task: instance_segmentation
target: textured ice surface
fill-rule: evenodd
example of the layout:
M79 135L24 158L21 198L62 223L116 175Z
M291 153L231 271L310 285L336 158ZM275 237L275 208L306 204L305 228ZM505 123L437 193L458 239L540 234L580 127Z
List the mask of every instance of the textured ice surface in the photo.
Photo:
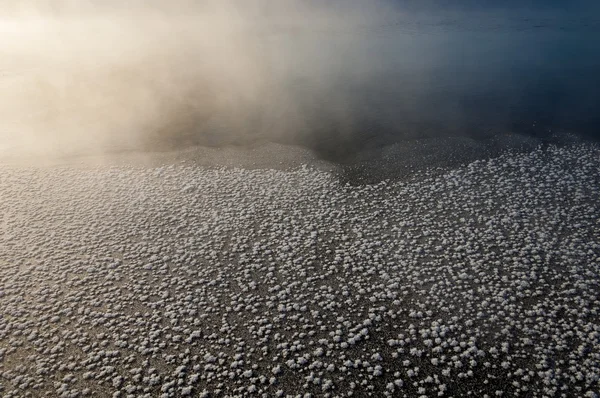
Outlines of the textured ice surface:
M330 173L300 166L289 171L263 169L207 168L187 161L168 165L119 165L32 167L17 165L0 167L0 395L4 397L47 396L148 397L207 396L394 396L405 397L466 396L596 396L600 363L600 148L590 145L575 145L502 156L439 172L420 172L410 180L359 186L344 185Z

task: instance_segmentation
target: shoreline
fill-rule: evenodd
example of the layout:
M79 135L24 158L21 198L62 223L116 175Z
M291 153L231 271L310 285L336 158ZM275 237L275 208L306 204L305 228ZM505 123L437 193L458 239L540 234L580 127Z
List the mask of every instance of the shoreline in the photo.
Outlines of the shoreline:
M126 165L140 167L156 167L184 163L206 168L224 168L291 170L306 166L336 175L342 182L357 185L406 179L421 171L450 169L479 160L491 159L507 153L526 153L547 145L566 146L588 142L592 144L596 142L574 134L554 134L542 139L524 135L510 133L493 135L483 140L462 136L407 140L363 149L341 159L332 158L321 152L306 146L266 142L257 142L245 145L208 146L194 145L183 147L168 146L163 150L120 149L65 155L17 155L0 157L0 166L17 167L72 167L115 166Z

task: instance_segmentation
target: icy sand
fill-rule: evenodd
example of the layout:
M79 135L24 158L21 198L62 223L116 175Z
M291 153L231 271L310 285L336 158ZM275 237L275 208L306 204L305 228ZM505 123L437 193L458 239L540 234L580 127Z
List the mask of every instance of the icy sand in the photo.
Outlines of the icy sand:
M327 170L296 166L289 170L210 168L188 161L163 166L125 162L78 167L66 164L47 167L3 165L0 173L0 397L141 397L310 396L487 397L598 396L600 368L600 148L587 143L501 156L439 171L422 171L405 180L355 186L346 185Z

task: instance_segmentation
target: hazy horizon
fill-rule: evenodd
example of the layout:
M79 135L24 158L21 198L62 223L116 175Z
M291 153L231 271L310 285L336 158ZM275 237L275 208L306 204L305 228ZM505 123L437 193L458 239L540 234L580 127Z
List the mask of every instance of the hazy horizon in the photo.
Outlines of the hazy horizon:
M328 151L352 151L366 143L389 143L407 139L454 135L477 137L512 132L540 135L552 129L595 134L597 93L593 92L599 57L594 45L600 25L589 11L596 7L593 2L579 1L562 7L559 2L506 2L501 5L491 2L432 1L428 2L380 1L376 2L256 1L100 2L64 1L19 1L3 8L4 17L0 17L0 111L3 148L19 148L38 153L100 152L113 149L138 149L195 144L208 145L241 144L263 140L298 144Z

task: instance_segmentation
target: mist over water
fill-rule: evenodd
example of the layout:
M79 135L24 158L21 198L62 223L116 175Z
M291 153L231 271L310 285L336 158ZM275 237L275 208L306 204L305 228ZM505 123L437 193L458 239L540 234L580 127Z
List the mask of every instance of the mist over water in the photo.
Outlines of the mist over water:
M339 161L371 148L409 140L457 137L481 140L500 135L515 134L543 138L555 132L574 132L597 138L599 121L600 53L596 44L600 34L600 21L592 11L592 3L581 2L567 9L544 3L500 8L482 5L385 2L229 2L219 1L160 3L128 2L33 2L18 2L0 12L0 152L46 154L100 153L121 150L162 150L198 145L221 146L269 141L308 146L327 158Z

